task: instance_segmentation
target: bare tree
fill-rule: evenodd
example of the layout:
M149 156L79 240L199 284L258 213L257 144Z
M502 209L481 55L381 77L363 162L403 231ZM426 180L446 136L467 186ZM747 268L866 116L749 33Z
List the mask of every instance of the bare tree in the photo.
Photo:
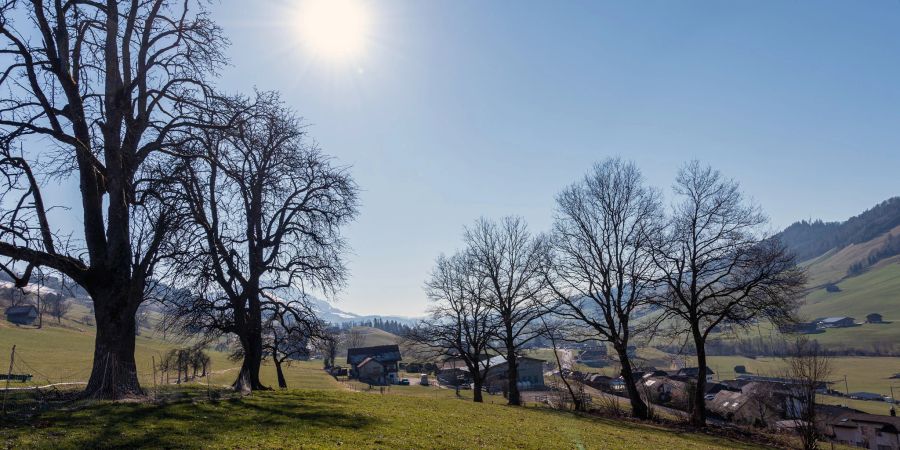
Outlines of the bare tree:
M495 336L498 324L486 295L489 288L485 279L476 273L472 265L473 260L466 254L462 253L448 257L441 255L437 260L431 275L426 284L427 295L433 303L429 319L419 324L409 332L406 338L436 356L461 359L471 377L473 386L473 401L483 402L482 390L489 367L489 354L491 342Z
M796 428L800 436L804 450L815 450L819 448L819 441L822 437L817 423L819 419L817 411L816 399L818 391L826 387L829 378L832 374L832 366L830 358L817 342L806 337L798 336L794 341L788 345L788 353L784 358L786 365L786 378L792 381L790 392L798 401L799 411L795 411L798 417Z
M201 2L160 0L134 1L5 1L0 4L0 46L4 55L0 79L0 168L4 182L0 188L0 254L9 260L1 266L21 287L29 282L34 267L47 267L66 275L85 289L93 299L97 326L93 368L85 393L93 397L114 398L141 393L134 361L134 312L144 298L145 283L153 274L161 244L172 222L156 195L157 180L147 175L149 167L165 167L166 155L183 140L182 131L197 126L195 111L207 90L206 80L225 61L221 53L225 43L218 28L210 19ZM58 226L53 226L43 189L51 179L77 178L80 189L81 234L57 234Z
M658 230L661 219L661 208L657 192L644 186L642 174L634 164L620 159L609 159L595 166L584 178L561 193L557 199L558 206L552 238L552 262L549 267L548 280L558 304L554 312L563 318L587 325L599 339L610 342L618 357L634 416L641 419L649 418L649 411L636 386L628 348L634 339L654 329L656 323L647 316L651 306L649 302L657 284L654 280L655 265L653 261L651 239Z
M678 176L674 190L680 201L674 209L666 231L654 239L654 258L663 288L654 300L686 333L695 347L698 366L696 388L692 395L691 422L694 426L705 426L706 410L704 397L706 380L707 361L705 348L708 336L720 324L736 328L745 327L762 320L769 320L777 324L794 320L799 292L805 283L805 274L779 240L769 238L763 230L766 220L757 207L748 204L736 183L723 177L720 173L695 161L684 166Z
M61 323L61 319L71 310L72 304L71 298L64 297L63 295L57 293L53 294L48 294L43 301L48 304L48 311L52 317L56 319L58 324Z
M321 336L313 341L318 351L322 354L323 360L324 369L330 369L335 366L335 362L338 353L339 339L339 332L336 327L327 327Z
M183 243L178 272L189 295L170 302L172 315L186 330L201 330L207 333L232 333L239 338L243 357L242 367L233 387L238 390L268 389L258 380L263 351L262 329L265 309L275 303L280 296L289 297L312 288L329 294L344 284L346 270L342 259L346 246L340 229L356 216L357 187L345 169L337 167L313 144L307 141L305 129L297 115L282 104L275 93L258 93L252 101L239 98L219 102L217 107L226 122L235 116L234 126L224 129L202 130L182 151L191 161L179 168L179 199L193 235ZM278 307L291 308L291 303L285 302ZM291 314L302 315L306 311L294 310Z
M265 358L270 358L275 365L279 388L284 389L288 388L283 369L283 365L290 365L290 361L309 358L311 342L326 336L324 324L320 322L311 306L307 302L300 300L289 302L278 300L265 303L263 309L266 317L263 327L263 353Z
M483 279L487 287L485 295L498 322L496 335L499 342L498 349L506 358L508 370L508 404L520 406L521 400L518 385L518 352L541 333L540 319L546 312L544 303L546 292L547 240L540 236L532 236L523 219L515 217L507 217L498 223L483 219L465 230L465 241L475 276Z
M572 370L565 367L559 355L561 351L559 348L559 343L564 342L579 334L573 331L573 323L563 320L549 320L545 317L541 317L543 329L543 336L549 339L558 369L560 379L563 383L568 393L574 407L575 411L583 411L587 409L587 396L585 395L583 382L578 380L570 380L566 373ZM577 336L574 340L581 340Z
M354 329L352 328L343 332L341 337L340 342L345 350L353 348L357 348L365 346L365 335L358 329Z

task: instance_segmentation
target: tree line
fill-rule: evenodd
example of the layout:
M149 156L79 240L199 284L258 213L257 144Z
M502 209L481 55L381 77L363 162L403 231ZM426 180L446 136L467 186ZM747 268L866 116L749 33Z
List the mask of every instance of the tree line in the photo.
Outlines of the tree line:
M777 324L795 321L798 299L806 277L782 242L766 233L766 217L741 191L738 184L712 168L695 161L683 165L672 188L673 204L665 208L660 191L647 185L636 164L614 157L596 164L586 175L558 194L552 229L544 233L532 233L522 218L480 219L464 229L462 251L438 257L425 287L432 304L429 318L409 333L412 340L424 344L436 354L463 360L473 380L474 401L482 401L481 391L488 369L484 363L489 356L502 355L507 363L508 404L521 404L517 383L517 359L519 352L541 336L576 342L604 341L615 351L634 416L643 420L651 416L648 405L636 387L634 356L628 348L658 336L670 339L682 337L692 344L699 369L690 400L691 422L701 427L706 422L705 391L709 334L720 327L743 328L767 319Z
M215 86L219 70L227 64L227 40L203 1L174 2L163 0L125 2L107 1L28 2L0 2L0 45L4 54L0 83L0 180L0 271L21 289L45 273L76 283L92 299L96 336L92 371L85 389L86 396L112 399L141 394L134 357L138 310L148 302L160 302L167 315L162 326L185 335L201 336L207 341L227 337L236 339L244 358L234 386L238 389L265 389L258 376L262 357L281 359L283 335L317 338L323 327L306 303L305 292L314 289L329 294L343 286L346 276L342 228L357 215L357 187L350 174L308 139L306 128L296 112L282 102L276 92L255 92L250 95L224 93ZM76 203L62 208L45 195L49 187L59 182L77 184Z

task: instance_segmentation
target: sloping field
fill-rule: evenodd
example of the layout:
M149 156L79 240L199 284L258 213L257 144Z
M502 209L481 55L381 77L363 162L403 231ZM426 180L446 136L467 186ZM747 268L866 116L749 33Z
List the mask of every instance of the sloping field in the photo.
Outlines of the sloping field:
M751 445L704 434L687 433L629 422L587 417L540 408L512 408L498 404L478 404L450 397L384 394L334 389L305 390L256 393L249 397L207 401L202 390L188 391L183 399L162 404L130 403L107 403L74 410L44 413L39 419L40 427L15 425L0 429L0 440L13 447L44 448L152 447L163 448L441 448L456 449L485 448L563 449L586 448L644 449L649 448L682 449L757 448ZM311 372L310 363L303 363L289 370ZM322 379L314 382L320 385L329 383L322 371L317 371Z

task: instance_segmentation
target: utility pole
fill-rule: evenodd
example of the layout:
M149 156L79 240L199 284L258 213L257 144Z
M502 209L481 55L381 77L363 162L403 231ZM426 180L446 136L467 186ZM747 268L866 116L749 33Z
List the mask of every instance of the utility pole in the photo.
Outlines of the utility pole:
M844 377L845 385L845 393L849 398L849 391L847 379L847 375L845 373Z

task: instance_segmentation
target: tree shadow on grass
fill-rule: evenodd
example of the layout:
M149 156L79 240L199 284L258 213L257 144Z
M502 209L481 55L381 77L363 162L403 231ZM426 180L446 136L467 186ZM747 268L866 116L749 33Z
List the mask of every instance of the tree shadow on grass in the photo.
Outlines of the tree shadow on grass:
M317 429L334 429L363 430L378 423L376 419L355 413L339 399L326 397L308 398L298 395L266 394L218 402L200 402L184 401L162 404L103 404L68 413L57 411L40 418L30 427L23 427L13 434L39 433L51 438L47 441L54 447L70 446L80 448L173 448L267 446L263 443L247 443L247 439L263 439L289 435L294 430L301 429L315 433ZM269 444L285 446L285 442L274 441Z

